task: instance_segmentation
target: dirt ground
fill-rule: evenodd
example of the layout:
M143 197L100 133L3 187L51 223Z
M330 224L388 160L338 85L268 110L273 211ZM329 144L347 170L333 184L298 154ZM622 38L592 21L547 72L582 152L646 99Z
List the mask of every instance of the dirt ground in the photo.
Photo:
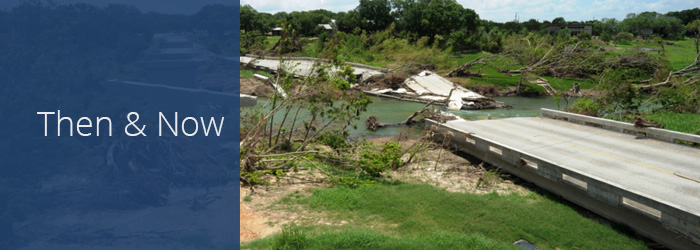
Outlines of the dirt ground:
M263 97L269 97L273 92L273 88L267 84L266 84L259 80L255 79L248 79L240 78L240 93L254 96Z
M248 187L241 187L240 219L241 223L241 242L247 242L272 235L279 231L283 225L293 222L298 224L311 225L324 225L331 226L348 224L345 220L336 221L321 213L308 211L301 207L296 207L292 209L275 209L271 205L288 195L298 193L308 194L311 190L328 186L324 181L324 177L317 173L301 171L297 173L289 173L286 177L278 179L268 179L272 184L265 186L259 186L252 189ZM463 157L441 147L435 146L416 155L412 162L403 166L399 169L390 171L384 174L395 180L410 183L424 183L453 192L465 192L479 194L495 192L502 194L516 193L525 195L528 191L524 188L517 185L503 175L488 167L482 167L476 161L473 163ZM406 148L417 142L414 138L400 141L401 147ZM382 144L394 138L374 138L369 141L378 144ZM404 161L408 160L408 155L404 155Z

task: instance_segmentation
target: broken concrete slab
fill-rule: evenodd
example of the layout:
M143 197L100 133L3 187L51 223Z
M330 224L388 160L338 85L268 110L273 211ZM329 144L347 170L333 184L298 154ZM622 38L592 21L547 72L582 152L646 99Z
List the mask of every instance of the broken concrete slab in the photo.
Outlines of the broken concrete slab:
M315 58L303 57L288 57L282 58L276 57L240 56L240 65L247 65L254 68L272 73L276 73L280 69L293 73L299 77L307 77L315 73L314 71L319 63L327 63L328 61ZM383 75L388 69L354 63L345 63L354 69L354 73L357 77L359 82L379 75ZM337 71L343 70L333 66L332 70Z
M447 106L449 109L458 110L490 109L497 108L503 108L509 106L503 103L481 95L475 92L458 85L448 80L433 72L427 70L406 79L403 84L406 88L390 89L374 89L362 92L372 95L393 98L403 100L421 102L426 103L431 102L440 103Z

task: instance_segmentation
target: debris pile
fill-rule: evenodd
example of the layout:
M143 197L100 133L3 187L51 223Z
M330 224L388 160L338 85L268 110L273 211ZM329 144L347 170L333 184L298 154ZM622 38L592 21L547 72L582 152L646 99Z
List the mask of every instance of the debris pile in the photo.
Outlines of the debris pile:
M449 109L456 110L466 110L487 109L502 108L507 107L507 105L484 96L460 86L430 71L425 70L404 80L400 87L393 86L390 88L378 88L373 85L363 88L363 92L367 94L403 100L427 103L431 102L445 104ZM387 84L379 84L385 86Z

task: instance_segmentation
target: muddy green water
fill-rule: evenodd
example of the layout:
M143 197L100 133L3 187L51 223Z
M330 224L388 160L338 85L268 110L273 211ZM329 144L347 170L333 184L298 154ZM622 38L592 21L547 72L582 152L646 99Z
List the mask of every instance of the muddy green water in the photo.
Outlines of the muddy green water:
M422 125L415 126L411 129L401 128L394 126L385 127L376 131L370 131L365 128L365 120L371 115L376 116L379 121L386 123L396 123L401 122L416 111L422 108L425 104L377 97L370 97L373 103L368 106L367 112L363 113L359 121L356 122L357 128L351 131L351 135L355 137L367 138L380 137L396 137L400 132L404 133L417 134L422 130ZM469 120L478 120L487 119L489 114L495 119L499 119L513 117L533 117L538 116L541 108L558 109L556 102L550 97L540 97L536 98L522 97L499 97L493 98L513 106L513 108L503 109L479 110L467 110L454 111L448 110L441 106L434 106L437 108L452 113ZM256 107L261 108L267 104L267 99L260 98ZM566 103L562 100L561 107L563 108ZM250 112L244 109L242 113ZM277 121L282 119L274 119Z

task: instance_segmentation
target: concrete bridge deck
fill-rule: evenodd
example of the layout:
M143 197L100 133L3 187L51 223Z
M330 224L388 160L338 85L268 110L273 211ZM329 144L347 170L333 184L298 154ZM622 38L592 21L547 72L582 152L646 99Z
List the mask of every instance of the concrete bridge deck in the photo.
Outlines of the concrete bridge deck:
M252 62L252 65L257 68L271 72L275 72L282 68L283 68L290 72L294 72L295 75L305 77L311 75L316 67L316 65L319 60L314 58L286 58L282 64L278 58L256 58L248 56L240 56L240 64L248 64ZM382 75L387 69L352 63L346 63L354 69L354 73L364 79L368 78L375 75Z
M556 111L543 110L543 117L564 118L570 121L546 118L512 118L499 120L467 121L451 121L438 125L438 131L448 135L456 147L525 179L610 219L630 226L642 234L673 249L700 249L700 149L649 138L661 138L663 134L676 134L677 138L665 139L671 141L699 142L700 137L655 129L638 129L629 124L594 118L589 118ZM429 121L428 126L439 124ZM632 134L617 132L624 131Z

